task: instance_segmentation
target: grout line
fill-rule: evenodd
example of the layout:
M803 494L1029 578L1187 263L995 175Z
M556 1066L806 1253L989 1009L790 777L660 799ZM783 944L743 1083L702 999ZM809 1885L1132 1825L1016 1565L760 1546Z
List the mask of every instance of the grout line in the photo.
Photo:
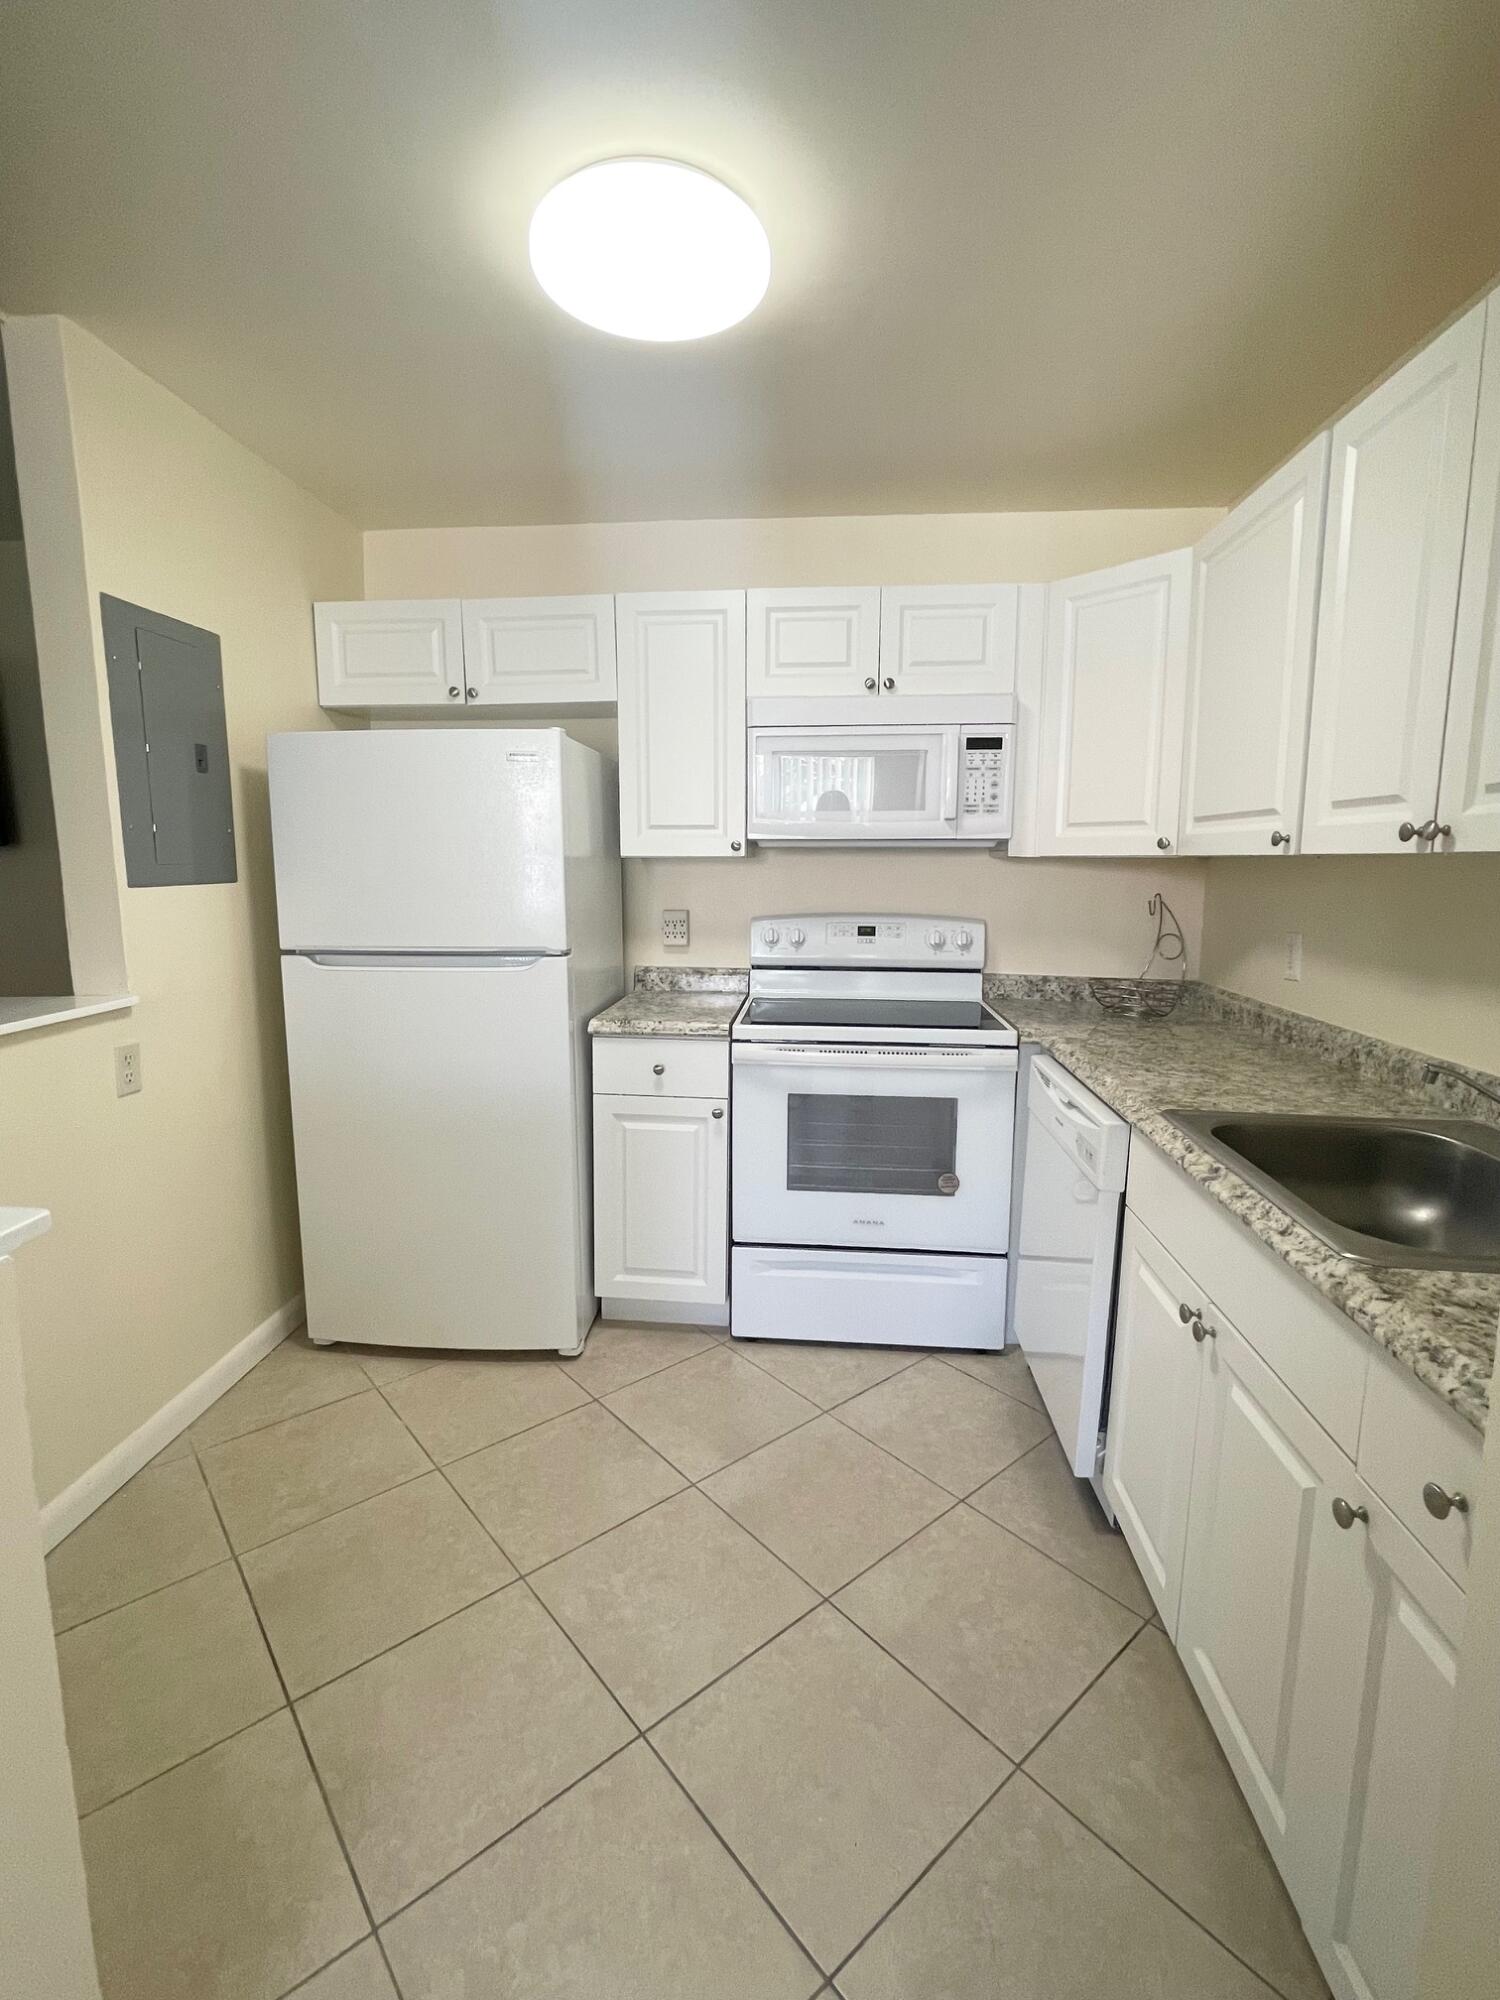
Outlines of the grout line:
M194 1578L204 1575L209 1570L234 1560L233 1550L226 1545L225 1551L208 1562L180 1576L142 1591L137 1595L53 1630L54 1645L65 1636L81 1630L86 1626L143 1602Z
M227 1732L211 1743L202 1746L177 1759L172 1763L120 1791L77 1815L80 1824L99 1813L108 1810L139 1791L243 1735L283 1712L289 1705L284 1698L276 1706Z
M954 1848L982 1813L987 1812L1021 1767L1013 1763L996 1788L974 1810L950 1840L946 1840L922 1870L914 1876L887 1910L883 1910L856 1944L842 1956L828 1977L830 1986L864 1948L888 1918L892 1918L920 1883L927 1879L950 1848Z
M405 1476L362 1496L358 1499L344 1503L267 1539L247 1545L242 1549L235 1549L231 1542L231 1552L235 1559L257 1554L306 1530L320 1525L384 1495L413 1484L440 1469L430 1462L420 1470Z
M933 1350L896 1350L870 1345L868 1349L859 1351L909 1352L909 1357L880 1380L853 1391L830 1404L821 1406L826 1413L843 1404L854 1400L896 1378L932 1355ZM746 1341L731 1350L759 1368L774 1381L811 1401L817 1400L784 1380L757 1357L756 1350L771 1346L844 1345L840 1343L788 1342L781 1343L756 1339Z
M245 1429L199 1443L191 1434L202 1416L178 1435L187 1438L192 1453L201 1460L202 1453L232 1444L303 1417L311 1416L374 1391L374 1386L365 1379L362 1385L258 1423L248 1425ZM232 1385L225 1395L231 1394L236 1385ZM248 1375L240 1380L250 1379ZM210 1404L210 1410L217 1406Z
M816 2000L830 1976L775 1902L762 1887L739 1854L731 1845L648 1735L643 1740L661 1768L751 1887L806 1958L814 1972L817 1982L811 1990L811 2000Z
M747 1663L823 1608L827 1600L821 1598L807 1607L692 1692L654 1718L640 1730L649 1739L651 1733Z

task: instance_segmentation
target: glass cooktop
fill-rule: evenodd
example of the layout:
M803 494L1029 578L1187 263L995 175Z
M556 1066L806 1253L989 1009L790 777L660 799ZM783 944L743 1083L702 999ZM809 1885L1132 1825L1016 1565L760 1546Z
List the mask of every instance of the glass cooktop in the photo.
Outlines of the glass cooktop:
M1006 1026L992 1010L981 1002L948 1001L931 999L885 1000L864 997L826 998L824 997L751 998L745 1019L748 1025L805 1028L952 1030L1006 1034Z

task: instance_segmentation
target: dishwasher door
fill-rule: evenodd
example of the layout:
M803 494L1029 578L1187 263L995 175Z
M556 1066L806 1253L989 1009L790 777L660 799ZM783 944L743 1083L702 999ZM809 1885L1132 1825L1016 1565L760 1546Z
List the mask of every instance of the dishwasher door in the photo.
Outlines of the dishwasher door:
M1108 1514L1102 1491L1103 1434L1129 1127L1046 1054L1035 1052L1027 1067L1025 1139L1016 1236L1013 1242L1010 1335L1021 1347L1075 1475L1091 1480Z

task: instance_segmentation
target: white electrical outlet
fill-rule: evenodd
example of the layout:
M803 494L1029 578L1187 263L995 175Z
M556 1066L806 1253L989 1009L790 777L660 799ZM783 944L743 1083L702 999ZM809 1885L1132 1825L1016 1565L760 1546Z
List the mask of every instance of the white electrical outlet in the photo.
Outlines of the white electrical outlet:
M690 938L688 909L662 910L662 942L665 947L684 948L688 946Z
M1303 936L1299 931L1285 934L1285 958L1283 976L1285 981L1300 981L1303 976Z
M120 1097L139 1093L142 1087L140 1048L138 1044L116 1046L114 1053L116 1093Z

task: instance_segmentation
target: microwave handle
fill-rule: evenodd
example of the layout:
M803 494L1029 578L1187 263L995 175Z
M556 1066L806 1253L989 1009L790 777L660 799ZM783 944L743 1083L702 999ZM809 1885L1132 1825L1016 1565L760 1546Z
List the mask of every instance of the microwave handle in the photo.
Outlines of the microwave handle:
M959 767L961 759L961 732L955 727L943 732L943 798L941 816L944 823L956 823L958 818L959 782Z

